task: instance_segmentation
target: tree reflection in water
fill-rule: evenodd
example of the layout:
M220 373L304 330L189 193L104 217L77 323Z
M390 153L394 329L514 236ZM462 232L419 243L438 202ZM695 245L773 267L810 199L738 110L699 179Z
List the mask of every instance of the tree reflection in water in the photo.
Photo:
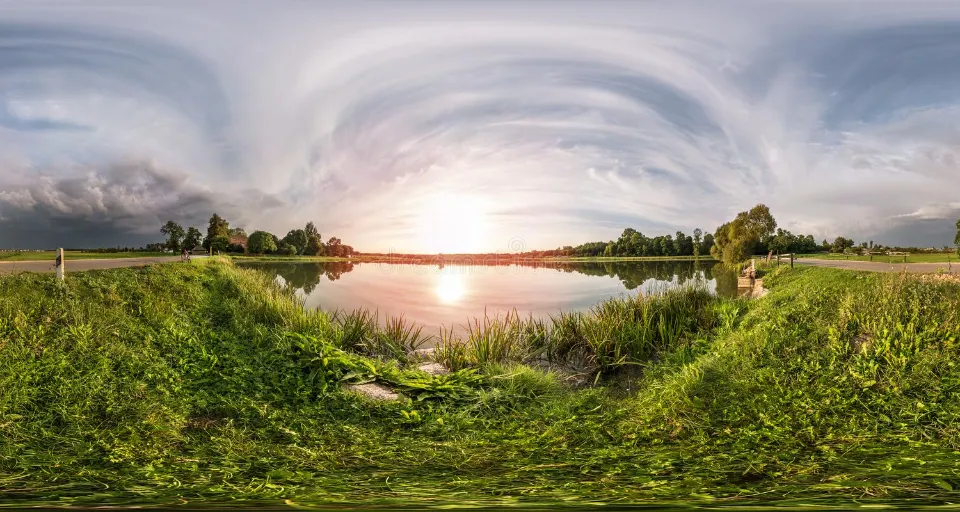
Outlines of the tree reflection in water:
M736 272L712 260L703 261L653 261L631 262L559 262L537 261L514 261L509 264L537 269L551 269L570 273L574 272L594 276L607 276L619 279L627 290L635 290L650 279L662 282L673 282L682 285L698 280L716 280L716 290L719 295L733 297L737 296L737 277ZM362 263L340 262L313 263L309 262L254 262L242 264L247 267L256 268L281 279L288 285L307 294L312 293L323 277L335 281Z
M263 271L275 277L282 278L285 284L297 290L301 290L307 294L312 293L319 284L323 276L332 281L336 281L344 274L354 270L354 263L348 262L327 262L323 263L301 262L254 262L252 263L243 263L242 266Z

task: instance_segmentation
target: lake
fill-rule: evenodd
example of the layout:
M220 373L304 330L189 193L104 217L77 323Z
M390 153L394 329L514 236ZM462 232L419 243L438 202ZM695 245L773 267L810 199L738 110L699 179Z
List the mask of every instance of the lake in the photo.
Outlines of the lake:
M736 276L728 272L716 272L714 261L645 261L641 262L534 262L506 265L454 265L379 263L241 262L241 266L266 272L281 283L295 288L307 307L331 311L364 308L378 311L381 318L401 315L423 326L424 333L437 334L442 326L459 330L470 319L487 315L493 316L515 310L521 315L546 318L559 312L585 311L606 298L644 293L699 282L715 293L727 296L736 296Z

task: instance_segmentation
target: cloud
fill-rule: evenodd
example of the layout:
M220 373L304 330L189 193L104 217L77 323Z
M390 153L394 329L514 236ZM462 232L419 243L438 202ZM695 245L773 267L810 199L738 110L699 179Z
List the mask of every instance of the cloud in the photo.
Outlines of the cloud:
M0 32L0 164L16 170L0 178L0 217L31 216L40 227L66 209L101 230L148 234L153 218L135 205L189 217L236 208L236 221L282 233L309 220L363 250L418 250L423 215L435 204L482 205L489 226L478 245L504 251L512 238L536 249L614 237L627 225L651 234L713 227L759 201L768 204L784 227L821 237L891 237L877 242L901 244L912 226L923 226L921 245L943 245L957 210L960 72L951 64L960 48L960 7L904 1L873 5L868 18L859 3L717 3L706 5L591 3L590 8L525 2L497 5L378 4L377 9L292 2L267 7L213 2L194 7L157 4L150 9L70 10L28 6L10 7ZM131 161L155 163L156 180L183 180L117 203L90 190L135 190L113 171ZM0 222L0 241L9 238L10 220Z
M158 238L159 226L171 219L203 229L211 213L216 212L241 223L250 217L248 212L268 212L286 206L279 198L253 190L247 190L235 195L220 193L196 184L189 176L158 168L147 162L128 162L100 170L89 170L77 177L61 179L42 174L30 187L0 191L0 233L4 233L4 241L15 247L83 247L94 241L107 246L126 240L143 245Z

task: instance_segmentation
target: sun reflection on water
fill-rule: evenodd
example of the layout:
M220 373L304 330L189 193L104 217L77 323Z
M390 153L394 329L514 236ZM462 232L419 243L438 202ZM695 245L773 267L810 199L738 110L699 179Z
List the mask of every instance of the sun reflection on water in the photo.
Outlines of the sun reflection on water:
M441 302L447 304L452 304L458 302L464 295L466 291L463 277L460 273L450 272L443 272L438 277L435 293Z

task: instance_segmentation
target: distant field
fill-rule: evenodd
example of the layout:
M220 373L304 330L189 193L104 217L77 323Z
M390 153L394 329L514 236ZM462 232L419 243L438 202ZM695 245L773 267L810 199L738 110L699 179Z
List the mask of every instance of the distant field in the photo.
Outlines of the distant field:
M67 251L65 256L68 261L71 259L113 259L136 258L171 256L176 256L172 253L150 252L137 252L105 253L74 251ZM55 251L26 252L0 252L0 262L9 261L34 261L55 260L56 256Z
M873 257L856 255L828 254L808 254L797 256L803 258L825 259L832 260L867 261L894 263L904 263L904 255L895 255L891 256L883 255L874 255ZM960 261L956 254L944 253L923 253L921 254L911 254L906 256L906 263L939 263L956 262Z

